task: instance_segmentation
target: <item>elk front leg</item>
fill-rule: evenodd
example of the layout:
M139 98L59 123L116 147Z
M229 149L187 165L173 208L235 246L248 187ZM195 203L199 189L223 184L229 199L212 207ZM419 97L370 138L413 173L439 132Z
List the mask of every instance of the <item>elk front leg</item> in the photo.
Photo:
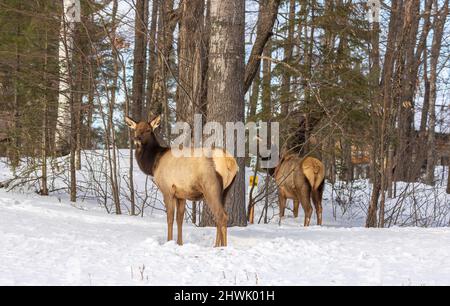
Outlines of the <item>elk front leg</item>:
M280 194L279 195L279 224L281 224L281 220L285 213L286 202L287 198Z
M295 218L299 217L298 216L299 205L299 201L298 199L294 199L294 208L293 213Z
M178 199L177 202L177 215L176 219L177 223L177 231L178 229L177 238L177 243L178 245L182 245L183 244L182 233L182 228L184 219L185 207L186 201L182 199Z
M173 226L175 209L176 201L174 198L170 198L165 200L166 205L167 217L168 233L167 237L167 241L169 241L173 240Z

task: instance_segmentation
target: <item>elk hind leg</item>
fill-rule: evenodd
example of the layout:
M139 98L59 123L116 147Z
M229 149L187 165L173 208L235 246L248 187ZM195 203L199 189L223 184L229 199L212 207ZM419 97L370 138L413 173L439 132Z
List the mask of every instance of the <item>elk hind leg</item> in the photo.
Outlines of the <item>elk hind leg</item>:
M304 226L306 227L310 225L310 221L312 214L312 210L313 210L310 199L311 197L311 189L309 185L305 183L301 188L300 197L300 201L303 209L305 213Z
M286 205L287 198L283 195L280 192L279 197L279 207L280 221L282 217L284 217Z
M295 218L299 217L298 216L299 208L299 201L298 199L294 199L293 201L294 205L294 208L293 213Z
M324 186L324 182L322 182L322 183L317 190L313 190L312 193L312 197L316 212L317 220L317 225L322 225L322 210L323 212L322 205L322 201Z
M226 239L227 241L226 232L227 222L228 218L224 208L221 181L217 180L214 182L209 182L209 187L205 188L206 192L205 191L204 195L206 202L209 206L209 208L214 217L216 224L217 231L216 236L216 240L215 247L226 246Z

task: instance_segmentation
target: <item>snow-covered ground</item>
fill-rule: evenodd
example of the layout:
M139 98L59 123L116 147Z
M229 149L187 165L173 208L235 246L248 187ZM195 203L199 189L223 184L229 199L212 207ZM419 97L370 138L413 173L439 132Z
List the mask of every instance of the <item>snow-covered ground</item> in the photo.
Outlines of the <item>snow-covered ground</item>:
M184 224L184 246L178 246L173 242L166 242L166 226L164 212L159 212L137 217L109 214L93 200L80 201L73 206L65 197L52 196L42 197L31 192L6 191L0 188L0 285L277 285L450 285L450 228L393 227L388 229L367 229L360 227L362 220L359 216L350 218L334 217L331 192L326 193L324 207L324 226L301 227L303 216L295 220L290 211L279 227L276 217L270 224L250 225L244 228L229 228L228 248L214 248L215 229L196 227L188 222ZM0 181L8 176L4 166L0 172ZM142 176L137 182L142 182Z

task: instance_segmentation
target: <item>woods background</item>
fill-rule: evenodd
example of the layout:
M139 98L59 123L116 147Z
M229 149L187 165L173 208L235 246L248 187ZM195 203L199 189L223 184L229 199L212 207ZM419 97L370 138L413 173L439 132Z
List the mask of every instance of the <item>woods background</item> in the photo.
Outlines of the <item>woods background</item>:
M176 121L186 121L192 124L195 112L203 115L203 122L254 121L280 122L281 151L319 157L326 166L327 188L333 188L337 206L344 211L354 204L351 195L359 179L370 183L370 200L362 204L367 214L366 227L381 227L399 224L397 217L405 201L414 205L406 225L450 225L449 202L439 200L441 192L450 193L448 166L450 162L449 70L450 60L449 0L403 0L381 1L379 21L368 17L368 6L379 1L319 0L183 0L150 1L146 0L80 0L80 19L64 14L63 1L38 0L30 1L0 0L0 152L14 172L14 178L0 184L5 188L33 188L43 196L53 193L68 194L73 202L88 198L96 199L109 213L143 215L145 207L155 207L156 189L149 185L144 194L135 192L133 176L133 154L124 166L121 155L132 150L131 134L123 119L126 114L137 120L145 120L150 113L162 113L161 140L169 144L171 125ZM251 157L238 159L240 171L226 202L231 225L245 225L245 166L255 165ZM212 225L210 214L193 203L189 211L194 224ZM270 189L267 181L265 191L257 200L265 207L265 223L275 188ZM416 198L414 186L423 186L435 193L434 201ZM66 186L54 184L56 177L65 178ZM388 199L395 199L395 206L385 207ZM346 193L345 201L338 201Z

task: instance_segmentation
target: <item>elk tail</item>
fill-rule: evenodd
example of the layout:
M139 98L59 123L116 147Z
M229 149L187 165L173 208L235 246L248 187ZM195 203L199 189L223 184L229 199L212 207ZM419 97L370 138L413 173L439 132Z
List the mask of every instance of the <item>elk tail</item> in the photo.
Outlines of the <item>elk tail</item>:
M322 162L315 158L310 157L306 157L303 161L301 166L304 174L313 190L317 190L323 182L324 180L324 167L322 163Z

